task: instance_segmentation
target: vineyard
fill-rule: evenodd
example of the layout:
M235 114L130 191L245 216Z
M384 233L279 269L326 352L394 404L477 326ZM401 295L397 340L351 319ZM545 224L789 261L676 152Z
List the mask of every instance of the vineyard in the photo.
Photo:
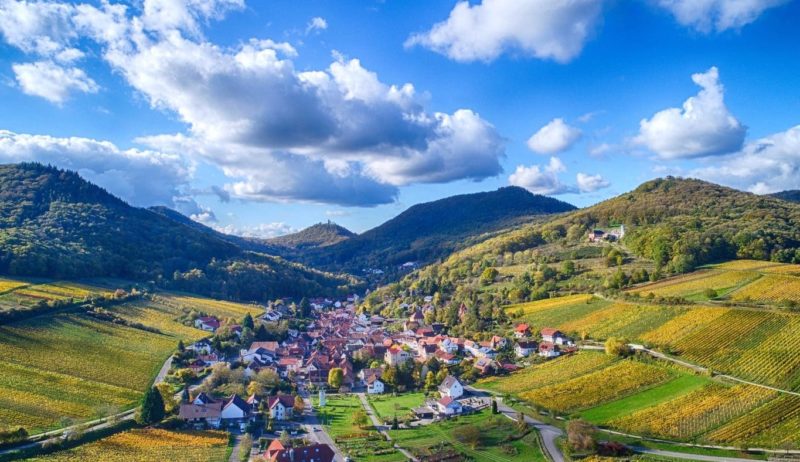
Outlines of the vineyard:
M680 296L689 299L707 299L704 292L710 288L719 296L723 295L731 290L760 278L757 273L735 271L703 270L691 274L651 284L644 287L630 290L634 292L638 291L643 295L653 294L664 297Z
M153 429L144 429L125 432L85 445L39 458L29 459L33 462L49 461L60 462L96 461L117 462L129 461L146 462L223 462L225 459L229 435L223 432L206 431L202 432L182 432Z
M673 377L672 373L666 368L648 365L633 361L622 361L608 367L567 381L537 389L520 393L521 398L547 408L562 412L568 412L588 408L632 394L639 390L655 384L663 382Z
M108 295L113 291L106 288L70 282L56 282L46 283L28 282L5 279L0 279L0 311L12 309L29 308L39 303L64 300L81 300L94 295Z
M93 319L78 312L61 312L0 325L0 410L0 428L20 424L33 433L62 426L73 421L81 421L116 413L135 406L165 360L176 347L178 340L189 342L204 337L204 332L176 322L177 318L194 308L210 314L240 318L247 312L256 313L256 306L189 297L167 295L150 300L138 300L112 306L108 309L120 318L158 330L154 332ZM25 287L6 295L13 295L17 292L49 294L54 297L83 297L94 293L85 286L53 283Z
M666 402L611 421L610 425L623 431L646 436L680 440L691 440L708 431L747 413L776 396L776 392L771 392L759 387L744 385L739 385L731 387L719 384L711 384L701 389Z
M731 297L733 301L754 302L762 304L775 304L789 302L800 303L800 277L788 275L768 274L734 292Z
M616 359L604 354L585 351L578 354L563 357L537 365L525 368L508 376L483 379L478 383L479 387L496 391L502 393L517 394L538 388L563 382L603 368L613 363Z

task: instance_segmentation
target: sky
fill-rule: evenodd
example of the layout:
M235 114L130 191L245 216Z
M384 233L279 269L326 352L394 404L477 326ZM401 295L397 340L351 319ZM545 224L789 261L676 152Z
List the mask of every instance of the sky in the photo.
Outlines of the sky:
M136 206L167 205L219 231L271 238L329 219L358 232L372 228L416 203L514 185L584 207L633 189L646 180L667 175L699 178L759 194L800 187L800 0L226 0L42 1L0 0L0 163L37 161L68 168Z

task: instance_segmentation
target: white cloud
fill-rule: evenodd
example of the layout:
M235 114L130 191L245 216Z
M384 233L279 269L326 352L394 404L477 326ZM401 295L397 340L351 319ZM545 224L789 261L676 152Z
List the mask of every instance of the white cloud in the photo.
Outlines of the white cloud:
M306 34L313 33L311 32L326 30L328 27L328 23L324 18L320 17L313 17L309 22L306 28Z
M399 186L415 183L436 183L464 179L480 180L501 173L500 159L505 155L504 141L493 126L468 108L442 114L425 108L425 98L418 98L412 84L393 85L382 82L376 73L366 68L358 59L336 58L326 69L297 71L293 59L298 53L291 45L257 38L232 47L221 47L206 40L199 31L204 23L243 6L242 0L189 1L146 0L133 6L103 3L98 6L82 4L64 6L72 32L53 37L53 41L69 48L73 41L95 41L104 60L156 109L172 112L189 127L186 133L143 137L142 141L159 150L199 156L217 166L233 180L225 189L232 195L253 200L300 201L368 206L395 201ZM64 98L51 90L50 99Z
M727 156L713 159L713 165L692 170L689 175L760 194L776 192L789 189L800 189L800 124L786 131L774 134L747 144L740 152Z
M517 166L516 171L509 176L509 184L522 187L533 193L545 195L556 195L576 192L575 188L562 183L558 177L558 173L566 172L566 168L562 161L556 157L551 157L549 163L545 166L534 165L529 167L521 165Z
M563 63L568 62L579 54L599 20L602 7L602 0L483 0L480 4L472 5L467 1L460 1L452 10L448 19L435 25L428 32L412 35L406 42L407 47L420 45L458 61L492 61L502 54L516 51L542 59L550 59Z
M601 157L615 148L613 145L606 143L601 143L595 146L594 146L589 149L589 155L595 157Z
M633 141L644 145L663 158L669 159L699 157L721 155L737 151L742 147L747 129L730 112L725 104L723 87L719 80L717 67L712 67L706 72L692 75L692 80L703 89L695 96L688 98L683 104L683 108L668 108L657 113L650 119L643 119L640 123L640 133Z
M8 163L25 162L39 162L77 171L83 178L96 184L132 204L140 206L161 205L173 205L176 197L181 195L180 189L187 184L192 174L193 166L180 157L154 151L133 149L123 150L110 142L78 137L62 138L40 135L20 134L5 130L0 130L0 162Z
M729 29L738 29L756 20L765 10L776 7L789 2L791 0L658 0L658 5L670 11L680 24L692 27L699 31L707 33L713 30L720 32Z
M591 175L583 173L578 173L576 177L578 190L582 193L587 193L596 191L610 186L610 183L604 179L601 175Z
M23 92L29 95L41 97L53 103L63 104L72 92L95 93L100 89L94 80L87 76L83 70L75 67L64 67L56 64L51 61L41 61L37 62L12 65L17 82Z
M294 233L300 231L283 222L273 222L254 225L239 226L230 224L225 226L211 225L216 230L227 234L251 238L259 238L266 239Z
M74 9L71 5L54 2L42 2L7 0L0 0L0 32L6 42L28 53L34 53L44 56L52 56L65 50L67 43L78 37L71 20Z
M581 130L566 124L562 118L556 118L538 130L535 134L531 136L527 142L528 147L533 151L542 154L555 154L563 152L571 148L581 137Z

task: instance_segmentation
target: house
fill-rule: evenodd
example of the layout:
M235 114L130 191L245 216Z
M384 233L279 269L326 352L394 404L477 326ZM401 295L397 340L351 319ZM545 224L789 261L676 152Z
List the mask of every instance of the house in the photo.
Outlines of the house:
M406 351L402 348L396 345L389 348L386 352L384 356L384 360L387 365L392 366L403 364L412 358L411 357L410 353Z
M334 451L326 444L313 444L311 445L285 448L274 451L272 457L267 458L267 462L333 462L335 455Z
M265 451L265 458L268 460L273 460L279 453L288 448L280 441L279 437L275 439L274 438Z
M206 339L202 339L186 347L187 350L192 351L200 355L209 355L212 351L212 346L210 340Z
M220 321L216 317L210 316L204 316L206 317L201 317L195 320L194 324L195 328L210 332L215 332L220 326Z
M521 358L526 357L538 350L538 343L534 341L519 340L515 346L515 352L516 356Z
M590 231L588 235L588 242L592 242L594 243L603 241L606 237L606 233L604 231L597 229Z
M459 349L458 343L454 340L450 338L444 338L439 344L439 349L445 352L450 354L454 354L458 353Z
M457 415L462 413L463 409L460 402L448 396L445 396L436 402L437 409L441 415L448 416Z
M379 378L373 375L366 380L367 386L367 394L380 394L384 393L385 386L383 382Z
M560 345L567 345L572 343L572 340L560 331L556 329L552 328L545 328L541 330L542 341L547 342L554 343Z
M358 374L358 378L362 380L366 384L368 379L372 376L376 376L377 378L381 378L384 369L378 368L366 368L361 370Z
M294 398L290 395L281 395L269 397L267 403L271 419L280 421L287 420L292 417L294 408Z
M225 403L222 409L221 416L221 420L236 420L240 421L249 419L251 415L251 406L244 400L237 395L232 395Z
M195 403L181 404L179 411L179 418L187 423L196 424L203 424L213 428L219 428L221 421L221 415L224 402L218 401L207 403L198 403L196 399Z
M495 367L495 362L492 358L485 357L481 358L474 362L473 368L477 369L481 375L485 375L491 372Z
M551 342L542 342L539 346L539 356L547 358L554 358L560 356L560 350L558 346Z
M464 393L463 387L461 383L452 375L448 375L441 383L438 389L439 393L444 397L449 397L455 399L460 398Z
M530 326L526 323L521 323L523 324L518 324L515 328L514 334L515 338L519 339L524 338L530 336Z
M505 348L507 345L507 339L504 339L506 338L495 335L489 340L489 345L491 348L496 350Z
M433 419L435 412L429 405L422 405L422 406L415 408L412 410L415 416L420 419Z
M446 365L456 365L459 363L459 359L455 355L441 350L437 350L434 355L439 362Z
M195 374L197 374L203 371L207 366L205 362L201 358L200 360L199 358L192 361L188 364L188 368L192 370Z

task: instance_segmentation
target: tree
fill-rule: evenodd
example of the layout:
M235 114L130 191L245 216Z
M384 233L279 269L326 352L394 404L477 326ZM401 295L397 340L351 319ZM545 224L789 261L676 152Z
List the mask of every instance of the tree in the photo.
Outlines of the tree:
M568 444L573 450L580 451L591 451L595 449L596 444L594 438L594 427L586 421L580 420L573 420L568 423L567 430Z
M331 388L335 389L339 389L341 386L343 381L344 375L342 368L333 368L329 370L328 380L328 384Z
M381 376L381 380L388 386L392 389L396 388L398 384L398 369L396 366L392 366L386 368Z
M352 423L360 429L362 429L368 425L368 419L366 413L362 410L357 410L352 416Z
M497 277L499 273L498 270L492 267L490 267L485 269L482 273L480 277L480 281L482 285L488 285L494 282Z
M616 356L627 356L630 352L630 348L627 343L624 339L613 337L611 337L606 340L605 345L605 351L607 355Z
M286 447L290 446L291 440L290 436L286 429L285 429L281 431L279 438L280 442Z
M298 415L302 415L302 413L304 410L306 406L305 400L298 394L296 395L295 395L293 412Z
M177 350L182 353L185 351L185 346L183 341L181 340L178 341Z
M571 260L566 260L562 262L560 271L562 275L568 277L572 276L575 272L575 265L573 261Z
M141 425L150 425L159 422L164 419L165 413L164 402L161 393L155 387L151 387L145 394L142 401L142 405L137 420Z
M306 318L310 316L311 314L311 307L310 303L307 298L303 297L300 302L299 309L299 313L302 318Z
M432 371L428 371L425 378L425 382L424 387L426 391L431 392L436 390L437 386L436 378L433 372Z
M496 399L492 399L491 410L492 410L492 414L498 414L498 407Z
M247 313L244 317L242 321L242 328L246 328L252 330L255 328L254 321L250 313Z
M470 424L457 427L453 430L453 437L458 441L469 446L474 450L479 445L481 438L481 431L477 426Z

